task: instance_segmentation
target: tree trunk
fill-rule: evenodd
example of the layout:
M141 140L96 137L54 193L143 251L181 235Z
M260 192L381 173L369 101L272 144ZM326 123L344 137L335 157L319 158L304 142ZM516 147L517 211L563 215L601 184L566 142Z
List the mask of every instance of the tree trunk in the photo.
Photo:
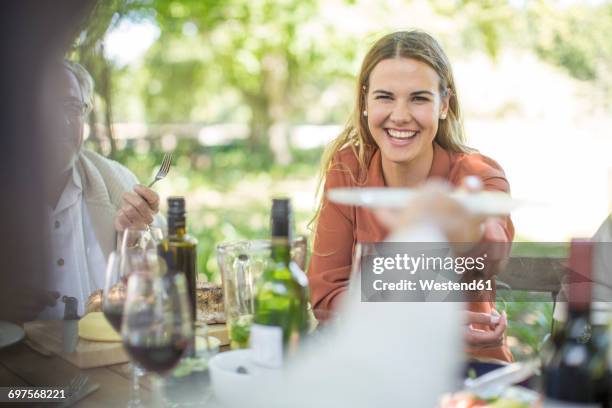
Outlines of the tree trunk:
M101 44L98 56L100 64L100 77L101 81L99 89L100 95L104 101L105 110L104 113L104 121L108 139L109 139L110 150L109 157L116 158L117 149L112 124L113 124L112 105L112 69L108 61L104 57L104 46Z
M289 141L289 127L287 121L288 112L287 107L288 79L288 65L286 57L281 53L273 53L265 56L262 62L263 70L263 85L265 93L270 101L269 108L269 116L271 120L268 132L269 134L269 145L274 157L275 163L285 166L289 165L292 160Z
M266 98L259 95L247 95L246 99L251 111L251 118L249 124L250 129L248 142L249 150L254 153L269 153L269 148L268 134L271 124L271 120L269 114L269 105Z

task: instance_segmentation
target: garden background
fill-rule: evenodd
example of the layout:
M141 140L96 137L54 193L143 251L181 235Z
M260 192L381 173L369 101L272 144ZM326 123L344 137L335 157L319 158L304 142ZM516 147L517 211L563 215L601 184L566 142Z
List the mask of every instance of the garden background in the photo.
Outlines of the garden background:
M68 56L84 64L96 81L96 103L88 119L86 146L126 165L144 182L153 178L164 151L174 151L174 164L168 178L155 186L161 196L184 195L187 201L189 230L199 239L198 268L202 278L219 282L214 246L223 241L267 237L270 198L282 194L293 198L298 233L307 234L318 201L315 195L323 146L338 134L353 108L354 82L362 58L375 39L393 30L417 28L431 33L442 43L453 65L470 145L498 161L505 168L514 196L531 202L513 215L518 241L563 242L574 236L592 236L611 209L612 185L612 117L612 5L609 1L528 0L104 0L99 3ZM552 303L508 303L510 344L519 359L536 354L550 327Z

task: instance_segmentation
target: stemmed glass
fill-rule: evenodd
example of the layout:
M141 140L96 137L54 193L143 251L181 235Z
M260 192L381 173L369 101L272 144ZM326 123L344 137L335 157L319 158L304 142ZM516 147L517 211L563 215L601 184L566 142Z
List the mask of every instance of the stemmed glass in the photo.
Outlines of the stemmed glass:
M128 277L131 272L131 266L135 265L139 263L138 258L145 257L146 250L132 251L116 251L111 253L108 260L106 272L106 277L103 302L103 312L106 318L117 333L121 335L121 330L127 293L127 287ZM142 406L140 398L139 376L141 375L138 371L135 366L132 366L132 386L130 398L127 406L133 408Z
M117 333L120 333L123 315L123 311L126 293L127 277L123 272L121 266L121 255L117 252L112 252L109 256L106 271L106 275L102 309L105 317Z
M109 257L107 265L103 304L103 312L106 318L116 331L120 334L123 317L128 276L143 263L147 254L155 254L157 250L157 245L163 238L163 230L157 227L148 228L128 228L123 233L118 251L112 252ZM134 365L133 370L132 391L128 406L133 407L141 406L138 377L143 373Z
M167 373L178 364L185 352L190 347L193 336L191 313L185 277L181 274L169 274L162 259L149 251L129 277L121 332L125 348L134 364L149 372L162 376Z
M154 250L164 237L164 232L161 228L154 226L148 226L144 228L137 228L131 227L124 230L120 244L120 251L122 256L126 256L126 254L133 252L137 252L145 250Z

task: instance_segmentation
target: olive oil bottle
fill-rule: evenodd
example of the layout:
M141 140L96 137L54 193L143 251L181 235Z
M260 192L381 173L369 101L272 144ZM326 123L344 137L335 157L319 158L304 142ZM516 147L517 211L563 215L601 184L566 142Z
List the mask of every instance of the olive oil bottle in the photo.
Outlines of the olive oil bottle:
M169 273L183 273L186 278L191 310L194 321L196 320L196 279L197 271L196 266L197 240L187 234L186 221L185 201L183 197L168 197L168 236L159 244L159 255L166 261Z

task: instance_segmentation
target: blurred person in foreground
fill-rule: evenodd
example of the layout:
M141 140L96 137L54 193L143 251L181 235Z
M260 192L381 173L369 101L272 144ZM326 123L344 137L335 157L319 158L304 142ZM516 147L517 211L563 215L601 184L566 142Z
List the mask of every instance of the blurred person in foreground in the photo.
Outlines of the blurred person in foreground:
M455 187L461 186L466 178L473 176L481 182L484 190L509 193L510 187L503 170L498 163L466 146L459 101L450 63L442 48L434 38L421 31L402 31L386 35L375 43L364 59L358 79L354 114L344 131L328 147L322 159L322 181L324 191L316 219L314 246L308 272L313 308L325 312L336 309L348 286L355 242L381 242L389 235L389 228L366 208L340 205L329 201L325 195L330 189L352 187L401 187L416 188L435 179L441 179ZM468 302L467 352L473 357L512 361L512 356L501 331L506 327L506 316L495 317L495 301L490 300ZM514 228L509 217L490 217L485 219L470 215L464 229L447 238L452 242L469 244L476 248L492 244L507 246L513 240ZM488 258L488 273L493 274L508 254L503 252L498 259ZM490 332L496 336L481 336L479 330ZM429 242L424 235L419 242ZM413 305L396 306L407 309ZM432 316L425 313L424 320Z
M163 222L158 215L159 197L156 192L140 184L132 172L120 164L83 147L85 117L93 106L94 84L90 74L79 63L63 60L51 75L50 92L56 108L54 115L50 120L54 125L49 137L56 138L50 144L52 149L48 154L48 173L52 179L47 191L47 203L49 214L52 263L48 287L55 297L70 296L78 298L79 314L83 314L85 303L91 293L104 286L106 258L116 248L118 233L129 227L143 228L155 221L159 224ZM38 318L61 318L64 309L58 301L55 306L46 308Z
M330 326L301 350L282 375L256 378L252 387L246 387L233 406L304 407L429 407L437 407L442 395L459 390L464 363L462 354L465 312L461 302L416 302L407 307L403 304L382 302L362 302L360 289L351 284L337 305L339 312ZM473 215L448 196L449 187L440 183L428 183L396 218L393 232L396 239L402 242L448 242L473 227ZM502 331L482 333L483 341L494 341ZM376 214L382 223L389 221L388 215Z
M44 118L52 105L41 103L45 78L51 64L63 55L94 7L96 0L59 0L52 2L43 2L36 0L11 0L0 3L0 53L7 62L0 71L0 91L6 102L0 112L0 150L4 156L0 164L0 183L4 197L0 202L0 228L3 236L0 240L0 256L3 261L0 273L0 320L22 321L34 318L46 305L55 303L55 298L45 290L48 280L48 238L43 232L47 224L45 201L46 173L43 168L47 157L50 126Z

